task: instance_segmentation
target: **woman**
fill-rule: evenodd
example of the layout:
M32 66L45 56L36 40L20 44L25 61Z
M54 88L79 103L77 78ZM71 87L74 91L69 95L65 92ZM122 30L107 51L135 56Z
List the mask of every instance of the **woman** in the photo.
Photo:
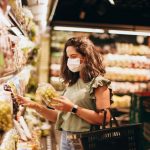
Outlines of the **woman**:
M105 109L110 107L110 100L111 94L110 85L110 81L104 78L105 71L104 67L102 63L102 56L98 52L93 44L88 38L82 37L75 37L70 39L66 42L63 54L61 66L61 75L67 87L62 97L58 98L52 99L60 103L60 105L54 107L54 110L50 110L43 106L34 102L28 101L24 98L19 96L20 103L24 105L34 109L41 114L46 118L55 123L56 123L56 129L63 131L61 135L60 150L74 150L73 145L67 135L73 132L82 132L89 131L92 125L102 125L104 116L101 110ZM106 120L108 123L110 119L110 115L108 112L106 116Z

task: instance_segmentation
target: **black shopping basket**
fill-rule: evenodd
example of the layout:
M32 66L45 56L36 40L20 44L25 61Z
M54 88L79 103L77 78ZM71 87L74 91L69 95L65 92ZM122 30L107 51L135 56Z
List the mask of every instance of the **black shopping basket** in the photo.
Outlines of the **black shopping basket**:
M72 135L72 138L71 138L76 150L142 150L142 124L138 123L139 124L132 124L108 128L96 130L96 131L83 132L75 134Z

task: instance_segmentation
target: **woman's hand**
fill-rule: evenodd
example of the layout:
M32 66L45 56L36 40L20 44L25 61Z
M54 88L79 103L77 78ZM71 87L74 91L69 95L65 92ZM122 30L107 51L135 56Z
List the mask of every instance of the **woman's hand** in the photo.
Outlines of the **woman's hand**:
M26 98L21 96L17 96L17 100L20 105L26 106L33 109L43 116L45 118L49 120L50 121L55 123L57 119L58 112L56 110L48 109L44 106L36 102L30 100Z
M54 108L61 111L67 112L71 112L72 109L74 104L68 99L65 97L61 96L60 98L53 98L52 100L58 103L58 105L51 106Z
M17 101L20 105L25 106L31 108L33 108L34 109L36 105L36 102L34 102L24 97L18 95L17 97Z

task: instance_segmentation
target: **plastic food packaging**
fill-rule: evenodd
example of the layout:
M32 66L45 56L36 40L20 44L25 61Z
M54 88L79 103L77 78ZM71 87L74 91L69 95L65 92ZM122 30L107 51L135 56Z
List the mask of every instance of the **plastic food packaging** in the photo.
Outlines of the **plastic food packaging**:
M20 136L21 140L25 141L29 141L28 140L25 134L23 129L22 129L20 124L15 120L12 121L14 121L14 125Z
M47 83L43 83L39 84L39 85L36 91L36 95L37 99L41 99L47 106L52 107L58 105L59 105L59 103L55 101L54 102L52 98L60 97L59 96L59 95L55 89L51 84Z
M30 131L23 117L22 116L19 118L19 122L21 126L24 130L24 132L26 136L28 139L32 139L32 136Z
M13 128L11 129L4 134L0 147L0 150L16 150L16 144L19 138L15 129Z
M33 143L35 142L29 141L30 142L25 142L19 141L17 144L17 150L39 150L38 146L37 148L36 145Z
M12 106L11 97L9 92L1 91L0 94L0 130L5 131L7 131L13 127L12 116Z

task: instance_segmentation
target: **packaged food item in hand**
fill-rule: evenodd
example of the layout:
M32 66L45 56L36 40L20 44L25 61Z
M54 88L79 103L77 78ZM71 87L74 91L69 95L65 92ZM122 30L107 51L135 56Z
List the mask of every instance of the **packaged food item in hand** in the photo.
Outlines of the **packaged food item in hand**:
M60 104L52 99L60 96L59 95L58 93L52 85L48 83L42 83L40 84L39 85L36 91L36 97L37 99L41 99L47 106L52 107Z

